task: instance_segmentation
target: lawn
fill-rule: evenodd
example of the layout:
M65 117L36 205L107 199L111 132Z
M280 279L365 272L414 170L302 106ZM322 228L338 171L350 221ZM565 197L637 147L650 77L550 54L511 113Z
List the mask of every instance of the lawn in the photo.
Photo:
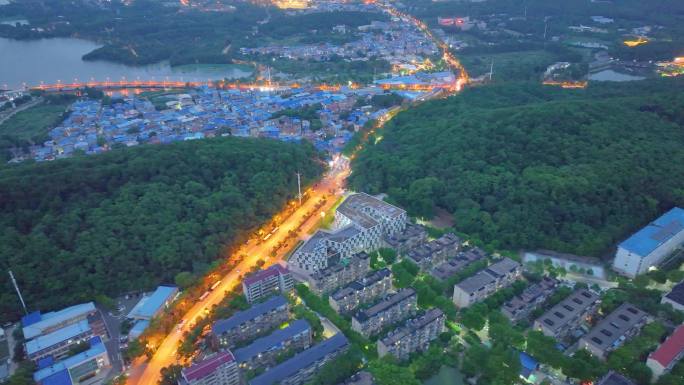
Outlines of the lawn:
M14 137L21 140L27 140L42 141L46 135L48 131L60 122L66 107L64 104L40 104L26 110L19 112L3 123L0 127L0 136L6 135Z
M451 367L443 366L440 371L436 375L424 382L424 385L464 385L463 376L457 369Z
M493 61L494 65L493 72L493 79L506 81L517 80L538 80L549 64L555 63L557 57L552 53L539 50L492 54L469 54L458 56L461 61L470 75L475 77L489 73Z

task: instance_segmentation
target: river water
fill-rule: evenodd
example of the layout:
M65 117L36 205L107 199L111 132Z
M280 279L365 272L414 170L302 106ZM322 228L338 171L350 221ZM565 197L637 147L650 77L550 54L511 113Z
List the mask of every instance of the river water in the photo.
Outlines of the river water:
M82 61L81 56L99 47L96 43L80 39L70 38L55 38L39 40L23 41L0 38L0 88L18 89L24 85L33 86L41 83L50 84L59 82L72 83L76 79L81 82L95 80L95 81L143 80L203 81L227 78L234 79L249 76L253 71L248 67L233 65L200 65L172 67L165 63L137 67L102 61Z

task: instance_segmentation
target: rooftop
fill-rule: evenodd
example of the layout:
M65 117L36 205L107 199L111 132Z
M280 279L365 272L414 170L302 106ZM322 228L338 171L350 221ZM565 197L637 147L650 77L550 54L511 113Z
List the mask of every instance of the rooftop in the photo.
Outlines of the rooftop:
M496 278L504 276L509 273L512 272L521 266L519 263L509 258L505 258L500 261L494 263L484 270L488 273Z
M182 376L187 381L192 381L201 379L216 371L222 365L235 361L234 356L228 351L222 351L202 361L182 370Z
M297 354L293 357L270 369L264 373L256 377L249 382L250 385L271 385L276 384L318 361L322 359L326 356L347 346L349 341L341 332L332 337L317 344L312 347Z
M254 319L259 316L270 312L279 308L287 306L288 302L283 296L273 296L265 301L251 306L249 309L235 313L232 317L216 321L213 326L212 331L215 335L219 335L238 326Z
M660 363L664 367L668 367L684 350L684 325L680 325L654 352L650 354L649 359L652 359Z
M684 208L675 207L652 222L621 243L619 247L623 248L630 252L642 257L647 256L657 248L669 240L677 234L684 230Z
M70 375L68 369L64 369L61 371L53 374L45 378L41 381L41 385L72 385L73 383Z
M404 214L406 211L365 193L358 193L350 196L341 203L336 211L351 219L355 223L365 228L369 228L374 226L378 223L379 217L386 217L393 218L398 217Z
M152 318L169 299L177 293L178 289L173 286L159 286L150 296L142 298L135 306L128 315L129 318L143 318L148 319Z
M35 372L33 377L36 382L39 382L44 379L57 373L71 368L82 363L107 352L104 345L99 337L93 337L90 342L90 349L65 359Z
M648 314L640 310L634 306L628 303L624 303L603 319L586 335L582 337L586 342L595 346L604 351L614 346L617 342L622 340L625 334L648 317Z
M37 312L32 313L22 318L23 332L25 339L29 340L43 334L44 330L54 327L68 321L68 320L79 317L84 318L89 314L96 311L95 306L93 302L89 302L68 307L61 310L44 314Z
M671 291L667 294L665 296L667 299L684 306L684 281L683 281L673 287Z
M378 282L386 278L391 276L391 271L387 268L383 268L383 269L372 272L361 279L350 283L350 284L334 293L332 296L333 299L340 299L348 296L358 291L362 291L364 288L369 287Z
M428 312L421 316L407 321L403 327L399 327L382 339L382 343L386 346L393 345L405 338L407 336L412 334L428 325L443 316L445 314L439 309L434 308L429 310Z
M456 285L462 290L467 293L473 293L481 289L487 285L495 282L495 278L489 274L484 271L481 271L476 274L462 281Z
M635 385L635 383L627 378L616 372L611 371L600 379L595 385Z
M415 290L410 288L405 288L396 293L392 295L386 299L367 309L359 312L353 317L360 321L364 321L392 307L408 298L416 295Z
M243 348L235 350L234 354L237 361L240 362L245 362L262 353L270 350L280 345L284 342L297 335L311 329L309 324L304 320L294 320L288 327L281 329L275 331L269 335L258 339L249 345Z
M90 327L87 320L82 320L77 323L70 325L47 334L38 337L26 343L26 350L29 355L50 347L75 337L85 332L90 331Z
M585 289L581 289L573 292L565 299L553 307L541 316L538 321L548 328L556 332L566 326L568 322L575 319L577 315L581 314L599 300L599 296Z
M246 285L250 285L268 278L270 277L287 274L290 272L286 267L276 263L268 268L257 272L245 278L242 282Z

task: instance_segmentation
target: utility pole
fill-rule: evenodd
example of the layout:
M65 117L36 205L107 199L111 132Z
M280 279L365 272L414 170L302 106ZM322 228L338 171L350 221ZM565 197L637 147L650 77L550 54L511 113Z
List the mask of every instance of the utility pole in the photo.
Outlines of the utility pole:
M301 207L302 203L302 199L301 186L301 176L299 172L297 172L298 193L299 204Z
M18 295L21 303L24 310L25 314L28 314L28 312L23 298L12 271L10 270L9 269L9 273L11 280Z

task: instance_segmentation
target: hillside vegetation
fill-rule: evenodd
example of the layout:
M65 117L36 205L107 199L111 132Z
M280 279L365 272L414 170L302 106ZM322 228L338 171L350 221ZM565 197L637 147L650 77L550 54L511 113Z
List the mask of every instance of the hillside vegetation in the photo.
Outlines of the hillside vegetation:
M45 310L92 299L99 294L114 295L132 290L140 290L164 282L173 282L175 274L184 271L203 273L217 257L226 255L232 245L245 240L248 231L268 220L288 200L295 196L297 189L295 173L301 171L305 183L311 181L323 171L312 146L253 139L222 138L119 150L96 156L86 156L47 163L30 163L0 168L0 268L3 272L0 311L4 318L20 313L19 303L5 271L12 268L30 308Z
M516 84L475 88L449 99L431 102L398 115L381 134L382 140L374 141L353 161L352 188L373 193L384 192L415 215L432 218L437 207L453 214L456 228L495 247L512 248L544 248L595 256L607 252L613 244L672 206L684 204L684 96L681 92L682 82L663 82L616 85L594 85L586 90L571 91L528 84Z

